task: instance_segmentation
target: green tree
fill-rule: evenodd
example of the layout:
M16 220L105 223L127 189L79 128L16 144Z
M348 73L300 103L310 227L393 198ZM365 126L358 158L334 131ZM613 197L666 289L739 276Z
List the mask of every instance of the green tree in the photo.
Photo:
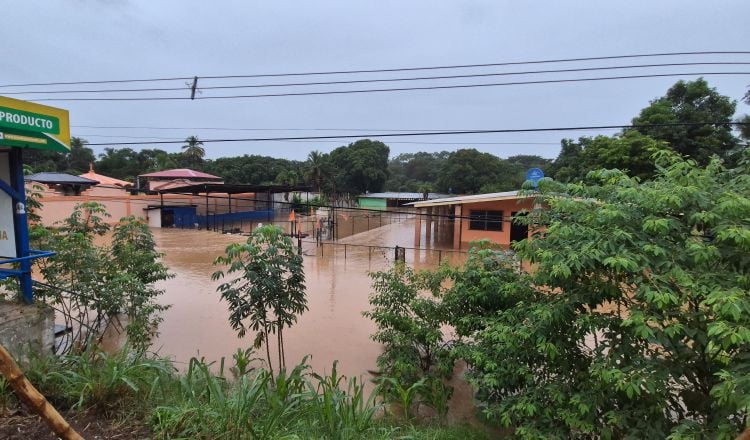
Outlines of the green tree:
M88 142L84 139L77 137L71 137L71 152L65 153L45 150L29 149L24 152L24 163L30 166L34 172L49 171L64 172L74 174L84 173L89 169L89 165L95 161L93 150L85 146Z
M587 183L563 185L546 179L540 182L540 203L548 208L526 216L535 231L533 238L516 244L517 255L535 266L532 275L514 274L511 262L489 251L478 252L453 276L444 300L450 320L462 340L456 353L470 365L469 378L477 388L486 418L515 428L514 435L524 438L732 438L745 426L750 398L750 233L750 149L737 169L725 169L716 157L705 168L662 149L656 156L657 171L653 180L644 183L617 170L594 171Z
M217 290L228 304L230 313L229 321L233 329L237 330L238 337L244 337L248 328L257 333L253 344L257 348L265 344L269 370L274 373L269 345L271 333L276 335L278 367L282 370L285 366L283 330L296 322L298 316L307 309L307 301L305 293L305 280L302 257L296 253L294 245L289 237L284 236L280 228L269 225L255 229L245 244L233 243L227 247L225 255L217 257L214 264L228 267L228 269L215 271L211 279L218 280L237 275L218 286Z
M66 171L73 174L79 174L88 171L90 165L96 160L92 149L85 146L88 142L84 139L76 137L71 137L71 151L67 154L66 163L67 167Z
M120 284L125 292L124 311L129 321L126 328L129 342L136 348L143 349L148 347L158 325L162 320L161 313L169 307L159 303L156 299L163 294L164 290L155 287L155 283L172 277L166 266L161 263L162 254L156 251L156 244L147 224L132 216L121 219L114 229L112 247L113 262L118 274L112 281Z
M96 244L111 229L105 220L109 215L101 204L89 202L77 205L70 216L50 229L38 224L31 225L30 235L39 248L56 251L55 257L36 261L36 268L47 284L57 288L53 289L42 288L37 290L38 299L62 307L70 307L57 293L56 289L63 289L75 293L77 303L93 312L91 321L80 321L81 325L88 327L89 335L84 335L95 340L113 320L124 314L128 320L125 327L130 345L142 350L147 348L160 320L159 313L167 307L156 302L156 298L164 292L154 287L155 282L169 278L166 267L158 260L162 255L156 252L152 235L145 224L132 217L122 219L119 225L115 227L112 248Z
M324 182L327 178L329 174L326 155L316 150L309 152L307 160L304 165L305 173L305 177L307 181L312 183L315 189L320 192Z
M504 181L503 176L507 175L508 165L501 159L491 154L479 152L475 149L460 149L450 154L441 169L437 182L437 187L439 191L458 193L478 193L483 186L496 184ZM512 189L509 184L504 184L502 190L508 190Z
M720 94L716 89L711 87L702 77L694 81L679 81L668 90L666 95L653 101L631 122L635 125L642 125L672 123L686 123L698 125L663 127L641 127L635 129L643 134L667 142L678 154L687 155L703 165L708 163L713 154L725 159L738 145L738 140L732 132L733 127L727 124L732 122L736 108L736 102L728 97Z
M388 177L388 163L389 147L381 142L364 139L335 149L329 154L330 166L337 172L333 173L332 191L334 184L336 190L340 192L347 192L356 194L381 191Z
M256 155L244 155L236 157L227 157L204 161L200 168L201 170L224 178L226 183L233 184L269 184L274 182L277 176L281 173L288 170L298 170L301 166L301 162Z
M101 174L124 180L134 181L139 174L143 174L148 167L142 167L138 159L138 153L130 148L105 148L104 153L99 154L99 159L95 165L96 171Z
M188 162L194 166L198 166L203 162L203 158L205 155L205 150L203 147L203 142L199 140L196 136L190 136L185 140L186 144L181 147L183 151L182 152Z
M450 345L443 333L443 328L447 320L446 309L441 303L443 272L415 272L403 263L398 263L390 270L372 274L374 291L369 298L371 309L362 314L374 321L378 329L370 338L383 345L383 351L378 357L377 363L380 370L378 378L381 393L386 400L396 402L402 407L404 417L409 420L413 403L419 401L435 409L440 417L445 416L453 389L444 382L453 372L454 361Z

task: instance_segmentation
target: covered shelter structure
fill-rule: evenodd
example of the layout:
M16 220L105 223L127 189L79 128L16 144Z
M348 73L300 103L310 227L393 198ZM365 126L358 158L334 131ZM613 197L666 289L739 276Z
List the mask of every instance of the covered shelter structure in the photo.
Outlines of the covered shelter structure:
M534 206L533 196L523 195L516 191L501 192L444 198L410 203L417 211L415 223L415 247L421 246L423 235L427 246L433 242L452 243L453 248L458 250L467 248L469 243L476 240L487 239L503 247L507 247L514 242L526 239L529 235L528 227L513 221L514 216L524 211L530 211Z
M185 217L191 215L183 208L194 209L194 223L207 229L214 227L218 224L225 225L245 220L255 220L264 219L268 221L273 220L278 203L274 199L274 194L278 193L301 192L309 191L311 187L299 185L256 185L242 184L200 183L195 184L164 188L157 191L160 201L159 205L149 206L149 210L159 209L161 220L159 227L172 226L168 221L171 216L179 215L183 224L187 224L191 221ZM165 200L165 195L197 196L203 199L204 203L186 205L180 204L178 200L170 199Z
M65 173L55 172L40 172L26 176L25 181L30 182L34 182L46 185L50 190L61 193L63 195L79 195L87 189L98 184L98 181Z

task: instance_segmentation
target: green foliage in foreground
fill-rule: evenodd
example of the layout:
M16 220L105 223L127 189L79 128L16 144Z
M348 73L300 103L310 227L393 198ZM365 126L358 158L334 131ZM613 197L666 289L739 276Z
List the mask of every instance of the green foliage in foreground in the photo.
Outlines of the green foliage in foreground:
M239 337L243 337L249 328L256 333L254 344L255 349L265 344L267 364L273 379L274 369L269 347L271 334L276 334L277 354L277 365L279 369L286 368L285 362L283 330L296 323L297 317L307 309L307 301L305 291L305 278L302 258L296 251L291 239L285 236L280 228L272 225L268 225L255 229L244 244L233 243L226 247L226 254L216 258L214 264L224 268L212 274L212 279L223 281L216 289L227 303L230 311L229 322Z
M750 406L750 150L746 150L744 159L736 169L726 169L716 157L705 167L665 151L655 154L655 179L644 183L617 170L590 172L588 183L564 185L548 180L540 181L537 206L546 206L516 221L528 221L534 237L514 246L519 258L535 265L532 274L519 274L508 256L490 249L474 248L463 268L443 268L433 273L403 277L401 267L377 275L370 315L379 326L373 338L385 344L381 365L387 374L402 378L401 371L418 372L422 378L436 377L434 372L419 368L426 335L431 335L432 346L444 346L443 335L434 331L450 324L457 336L451 345L451 356L469 364L468 380L474 385L488 422L510 427L519 438L733 438L747 425ZM430 301L429 317L420 314L422 301ZM427 285L414 284L413 279L433 280ZM409 386L416 379L409 377L402 386Z
M226 377L224 363L210 364L194 358L183 373L178 373L169 361L126 350L110 355L97 351L60 357L33 358L22 366L28 377L59 410L74 409L95 411L108 418L147 420L155 438L226 439L425 439L466 440L487 438L483 434L470 428L414 425L382 416L381 405L375 402L376 391L368 397L361 381L338 375L336 362L328 374L320 375L311 371L304 361L288 371L283 368L272 382L270 372L262 369L232 367L237 377L233 379ZM8 387L0 379L0 411L17 404ZM246 352L239 357L252 358L251 352ZM248 370L246 374L236 374L242 370Z
M87 323L90 333L87 337L95 341L111 322L118 322L121 315L127 318L126 330L130 344L145 349L149 344L161 319L160 313L169 307L158 303L156 298L165 292L155 287L156 282L167 279L172 276L160 260L162 256L156 249L156 245L148 225L132 216L121 218L118 224L112 228L104 220L110 216L101 204L94 202L78 203L69 217L51 227L35 224L31 224L30 235L33 247L57 252L54 257L36 261L34 268L49 285L75 293L78 303L92 311L93 323ZM36 288L37 300L65 309L64 301L56 289ZM100 245L96 243L112 230L112 245ZM38 201L33 205L38 208Z

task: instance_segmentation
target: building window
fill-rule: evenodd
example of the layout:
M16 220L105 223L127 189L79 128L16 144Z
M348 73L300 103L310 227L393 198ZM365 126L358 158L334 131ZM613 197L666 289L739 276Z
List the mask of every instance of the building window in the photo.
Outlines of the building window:
M497 231L503 231L503 211L470 210L470 220L469 229L474 230Z

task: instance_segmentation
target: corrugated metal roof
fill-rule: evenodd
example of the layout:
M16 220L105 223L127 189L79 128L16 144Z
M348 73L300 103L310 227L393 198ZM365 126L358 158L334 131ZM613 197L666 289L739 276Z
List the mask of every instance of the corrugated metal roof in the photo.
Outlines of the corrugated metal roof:
M380 198L384 199L407 200L420 200L424 197L423 193L415 192L381 192L379 193L371 193L359 195L358 198ZM436 199L441 198L447 196L446 194L432 193L428 193L428 200Z
M432 200L415 202L408 204L417 208L437 206L462 204L467 203L481 202L516 199L529 198L529 196L519 195L519 191L508 191L506 192L502 192L482 194L443 198Z
M56 172L41 172L26 176L24 180L47 184L63 184L86 185L98 185L97 181L69 174Z
M180 178L184 178L188 179L192 178L209 179L215 179L220 180L221 178L210 174L197 171L189 169L171 169L144 174L138 175L141 177L155 177L176 179Z

